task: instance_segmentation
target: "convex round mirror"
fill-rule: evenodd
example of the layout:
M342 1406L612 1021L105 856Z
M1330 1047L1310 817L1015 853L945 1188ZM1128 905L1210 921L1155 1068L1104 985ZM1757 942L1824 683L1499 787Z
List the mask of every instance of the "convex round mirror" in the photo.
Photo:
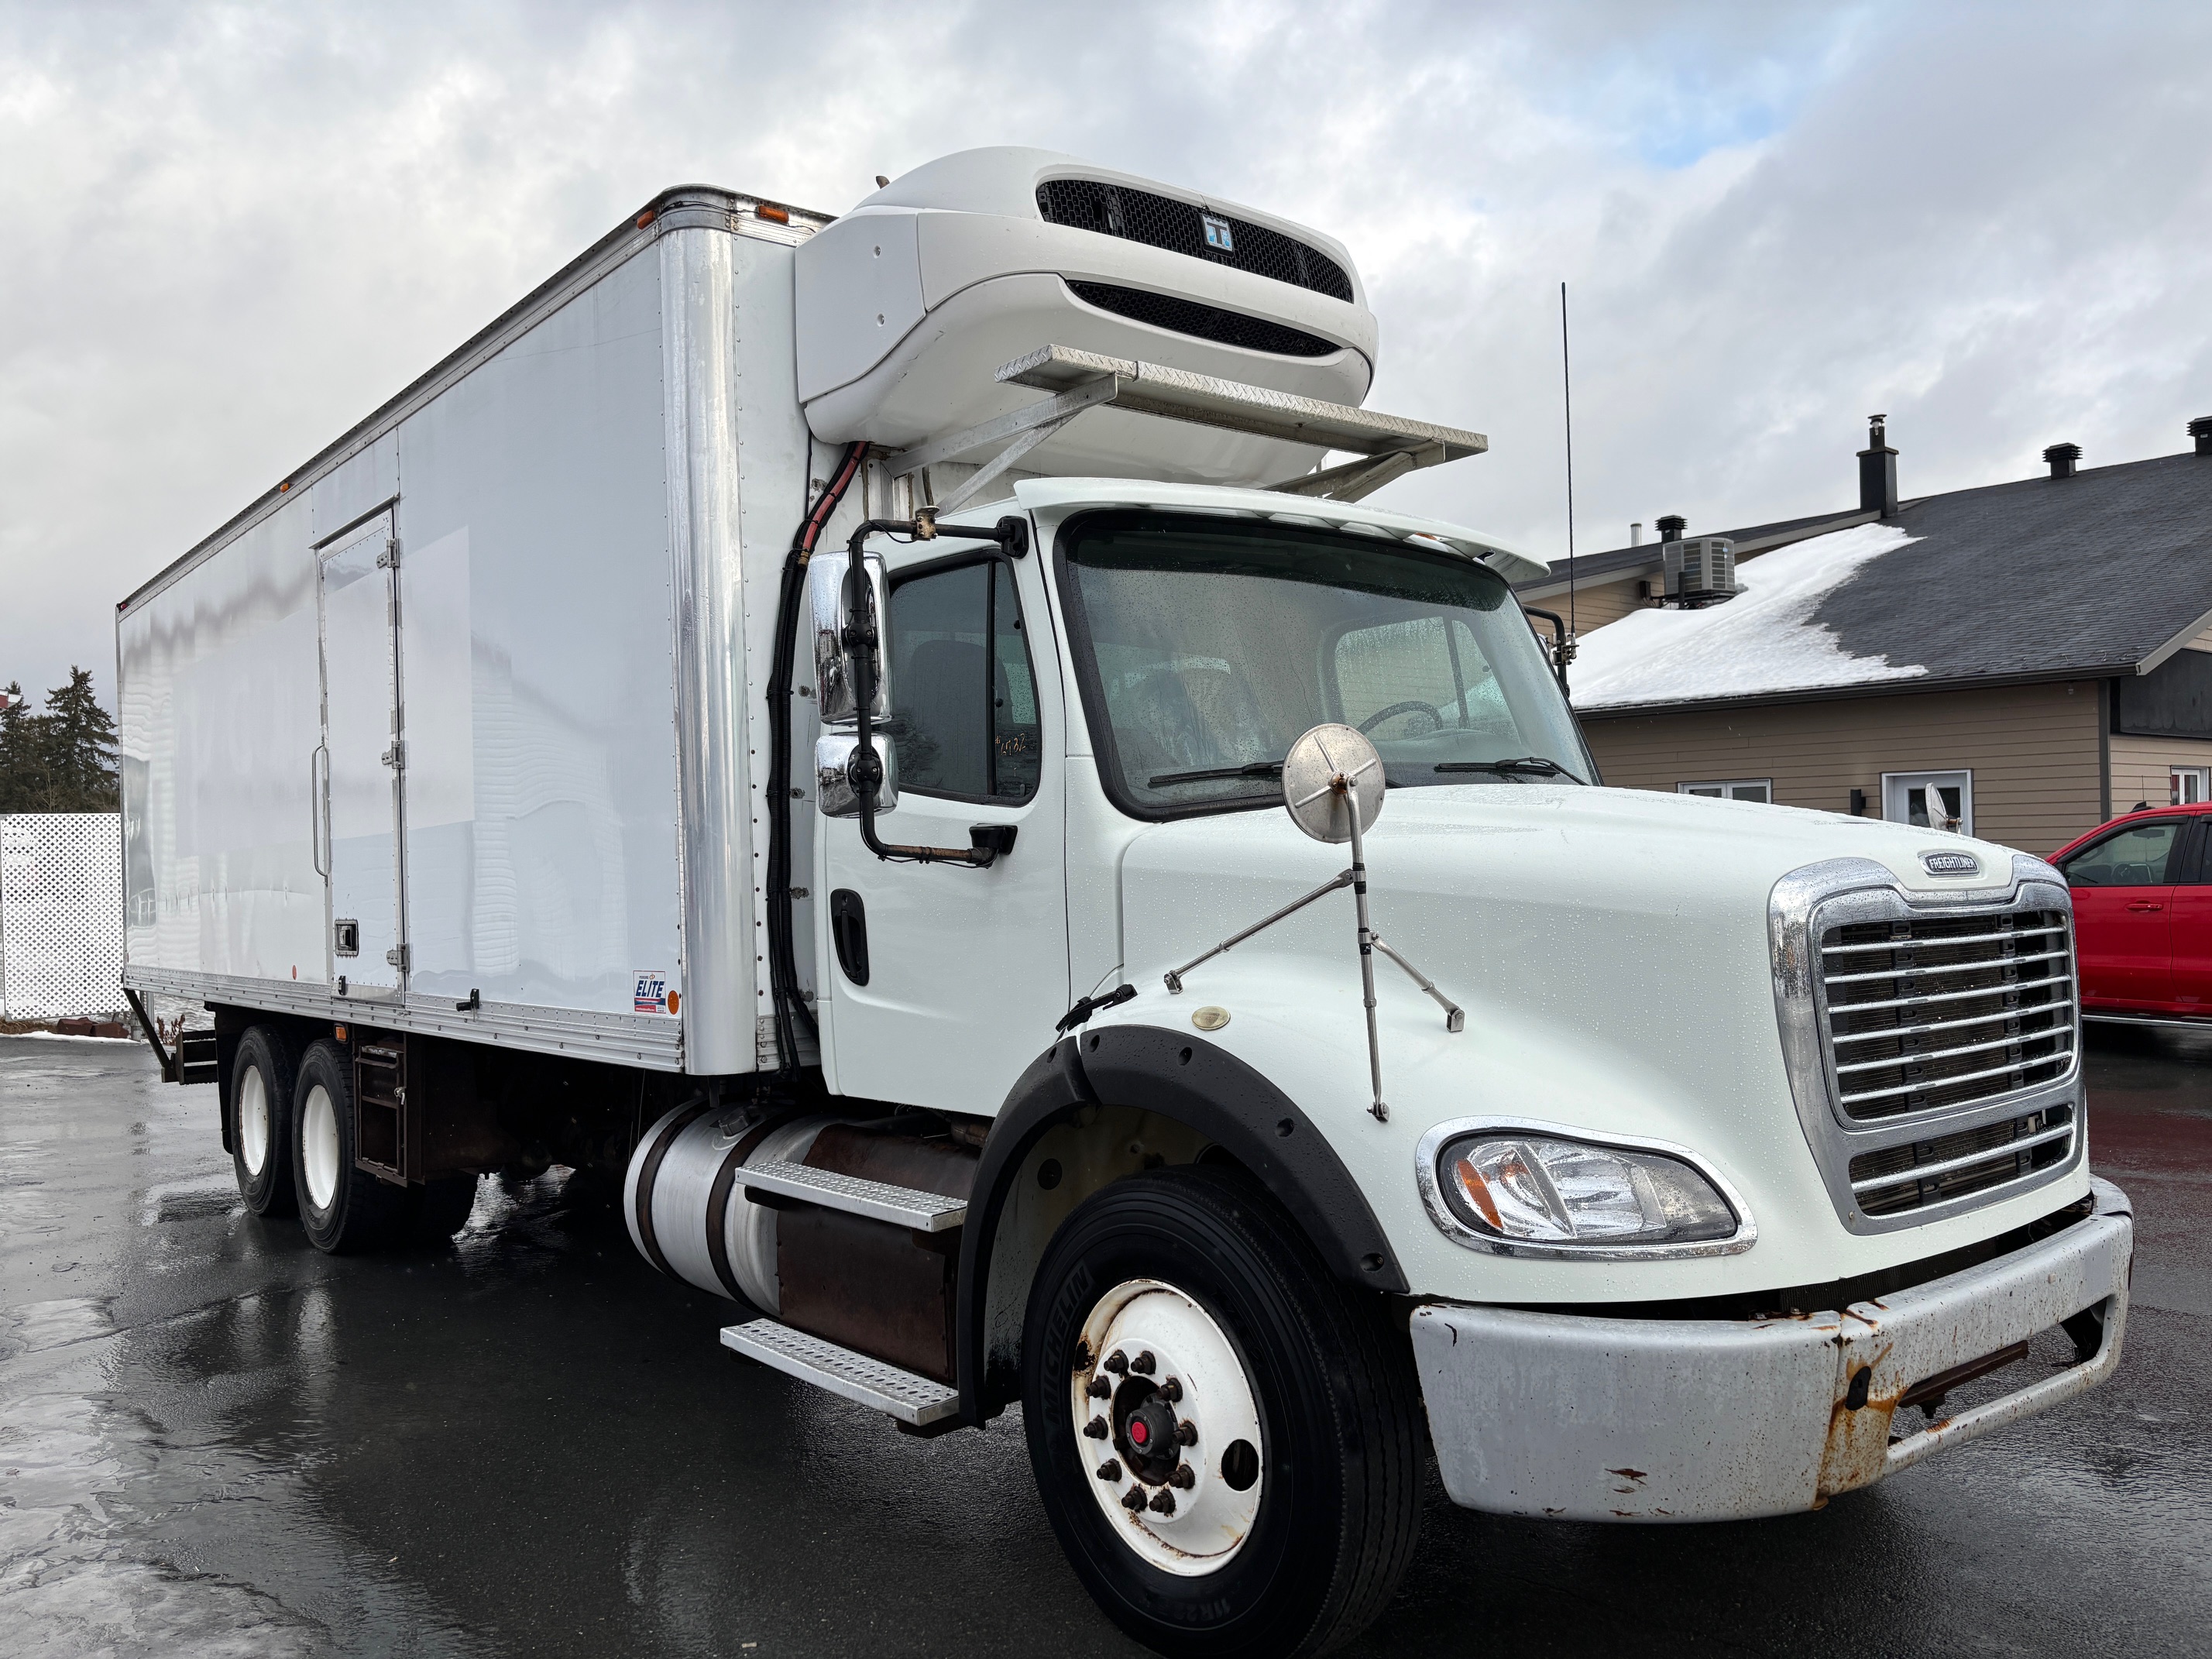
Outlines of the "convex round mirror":
M1370 739L1349 724L1325 723L1310 729L1292 744L1284 763L1282 778L1285 804L1290 817L1306 835L1327 843L1343 843L1353 838L1352 812L1357 811L1358 832L1363 836L1378 817L1384 799L1385 779L1381 758Z

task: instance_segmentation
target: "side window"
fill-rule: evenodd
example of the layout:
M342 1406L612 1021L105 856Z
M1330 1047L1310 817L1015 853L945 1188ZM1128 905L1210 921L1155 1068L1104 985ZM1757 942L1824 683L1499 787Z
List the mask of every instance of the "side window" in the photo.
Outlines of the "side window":
M2170 817L2135 824L2083 849L2069 859L2063 869L2070 885L2139 887L2166 884L2168 866L2184 819Z
M890 593L888 626L898 772L902 789L978 799L1026 800L1034 793L1039 776L1040 745L1036 684L1011 571L1003 562L990 561L932 571L896 582Z

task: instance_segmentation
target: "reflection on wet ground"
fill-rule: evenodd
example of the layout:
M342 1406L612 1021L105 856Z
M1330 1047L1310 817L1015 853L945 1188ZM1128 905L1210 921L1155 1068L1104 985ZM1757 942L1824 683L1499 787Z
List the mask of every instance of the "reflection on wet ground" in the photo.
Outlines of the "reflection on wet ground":
M1032 1491L1017 1417L929 1443L899 1436L878 1418L738 1362L714 1341L725 1305L654 1275L609 1216L571 1202L558 1177L483 1185L468 1228L451 1248L335 1261L238 1205L210 1089L162 1087L142 1051L112 1043L0 1038L0 1652L415 1654L1132 1654L1063 1565ZM2123 1033L2092 1041L2093 1153L2136 1200L2141 1245L2127 1359L2114 1382L2085 1401L1801 1518L1718 1528L1615 1528L1510 1522L1455 1510L1434 1490L1418 1559L1396 1605L1353 1652L1642 1653L1660 1644L1756 1652L2202 1651L2212 1609L2212 1386L2201 1358L2212 1337L2212 1039Z

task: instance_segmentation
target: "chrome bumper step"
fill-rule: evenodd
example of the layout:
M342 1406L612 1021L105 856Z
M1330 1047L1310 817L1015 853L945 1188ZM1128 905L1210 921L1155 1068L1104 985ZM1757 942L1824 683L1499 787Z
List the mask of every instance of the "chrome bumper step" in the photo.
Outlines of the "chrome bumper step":
M721 1345L789 1376L921 1429L957 1413L959 1395L955 1389L769 1319L762 1318L722 1328Z

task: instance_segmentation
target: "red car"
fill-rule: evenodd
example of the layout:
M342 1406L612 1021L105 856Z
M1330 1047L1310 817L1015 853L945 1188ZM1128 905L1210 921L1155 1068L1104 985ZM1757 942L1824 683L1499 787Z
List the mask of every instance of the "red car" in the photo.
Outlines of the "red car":
M2051 860L2065 873L2071 890L2084 1012L2212 1018L2212 803L2138 811L2110 821L2057 852Z

